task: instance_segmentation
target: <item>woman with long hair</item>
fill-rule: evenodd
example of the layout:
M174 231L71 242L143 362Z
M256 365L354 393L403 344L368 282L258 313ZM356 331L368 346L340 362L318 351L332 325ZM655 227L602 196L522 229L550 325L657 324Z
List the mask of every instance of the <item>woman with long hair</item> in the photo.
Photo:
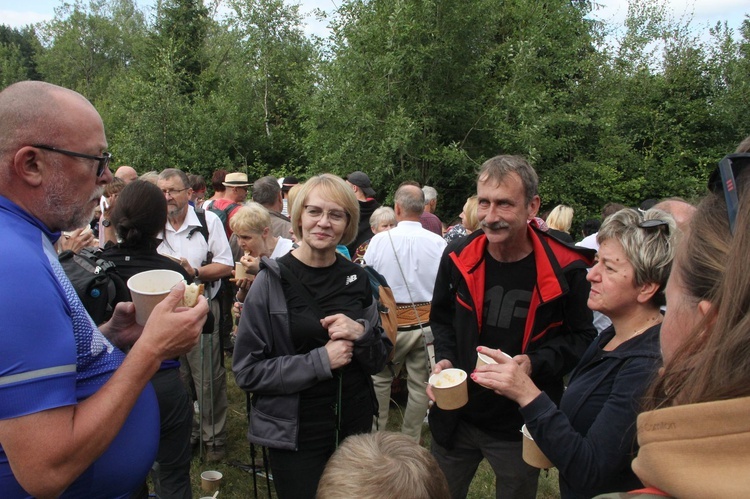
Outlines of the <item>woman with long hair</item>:
M238 386L252 394L248 438L252 443L268 447L275 488L280 498L313 498L326 463L340 441L349 435L369 432L377 410L371 376L384 368L390 344L380 325L377 304L373 299L366 271L337 253L335 246L353 241L358 229L359 205L351 189L338 177L326 173L307 180L291 206L292 225L299 247L276 260L262 258L261 268L246 297L239 322L233 359L233 369Z
M659 333L662 317L660 308L665 302L664 292L673 259L676 224L670 215L659 210L650 210L642 214L632 208L614 213L604 221L598 233L599 250L596 264L588 271L587 280L592 283L587 306L610 317L613 324L594 340L570 375L569 383L558 408L546 394L538 389L528 376L515 362L496 350L480 347L479 351L493 357L499 364L479 367L471 376L479 384L518 403L529 432L538 446L559 471L560 489L562 498L588 498L600 493L637 487L641 484L630 468L635 448L635 422L639 408L638 401L655 375L660 362Z
M750 489L750 418L750 280L747 273L750 255L750 153L727 157L736 178L728 184L734 184L739 202L734 231L730 230L730 221L734 216L727 203L720 178L713 185L713 192L701 202L691 221L687 236L680 244L667 288L667 307L662 331L663 369L644 400L645 411L638 418L638 439L641 447L638 456L633 462L633 469L654 494L678 497L744 497Z

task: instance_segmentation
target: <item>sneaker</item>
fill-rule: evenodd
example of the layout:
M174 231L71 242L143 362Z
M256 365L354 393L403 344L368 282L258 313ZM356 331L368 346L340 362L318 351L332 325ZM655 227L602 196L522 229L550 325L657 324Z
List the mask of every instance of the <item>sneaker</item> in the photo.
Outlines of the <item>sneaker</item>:
M218 462L223 460L226 456L226 451L225 446L207 446L207 451L205 457L207 462Z

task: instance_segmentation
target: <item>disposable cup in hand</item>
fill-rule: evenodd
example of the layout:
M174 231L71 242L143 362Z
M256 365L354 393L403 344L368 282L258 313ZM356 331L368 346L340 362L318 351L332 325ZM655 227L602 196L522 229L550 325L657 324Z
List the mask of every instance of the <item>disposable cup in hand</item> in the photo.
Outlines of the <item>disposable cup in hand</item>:
M457 409L465 405L468 401L467 378L466 372L460 369L449 368L443 370L439 373L431 375L429 379L429 383L432 387L432 391L437 405L440 409L447 410L452 410Z
M159 304L169 293L174 286L179 282L183 280L183 276L179 272L168 270L152 270L139 273L128 279L127 283L136 311L136 322L140 325L144 326L155 306Z
M489 356L482 353L477 353L477 359L476 368L484 365L497 364L497 362ZM512 357L504 352L500 352L504 355L510 359L512 359Z
M201 487L204 492L212 493L219 490L221 482L223 477L222 473L217 471L205 471L201 473Z
M235 261L235 279L245 279L247 276L246 270L244 266L241 262L237 261L236 263Z
M554 465L544 454L539 448L527 428L525 424L522 427L521 431L523 435L523 444L522 457L525 462L531 466L542 469L548 469L554 467Z

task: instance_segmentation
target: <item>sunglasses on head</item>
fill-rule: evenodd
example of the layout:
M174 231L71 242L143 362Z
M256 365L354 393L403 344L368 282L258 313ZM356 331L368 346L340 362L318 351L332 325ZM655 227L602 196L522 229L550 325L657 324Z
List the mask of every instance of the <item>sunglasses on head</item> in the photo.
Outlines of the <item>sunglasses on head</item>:
M667 221L659 219L651 219L647 220L643 220L638 223L638 228L649 229L654 229L661 230L662 228L666 229L667 234L669 234L669 224Z
M725 156L720 162L709 178L708 186L710 191L717 194L723 191L726 202L729 222L730 232L734 234L739 203L736 189L737 187L736 183L741 171L750 165L750 153L736 153Z

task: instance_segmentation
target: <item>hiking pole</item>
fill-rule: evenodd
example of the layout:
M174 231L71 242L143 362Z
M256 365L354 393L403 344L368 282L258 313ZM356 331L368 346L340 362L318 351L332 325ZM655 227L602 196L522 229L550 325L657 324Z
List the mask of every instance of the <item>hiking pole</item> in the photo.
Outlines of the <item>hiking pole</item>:
M209 347L209 378L210 402L211 406L210 408L211 426L212 430L211 437L212 447L214 451L216 447L215 436L215 432L214 389L214 358L213 360L214 352L214 332L211 333Z
M340 438L342 415L342 402L343 380L343 367L338 370L337 396L336 407L336 412L335 443L335 447L338 448L340 442Z
M202 428L204 405L204 391L203 387L204 381L204 371L203 367L204 361L204 335L201 333L200 340L200 390L199 413L199 439L198 443L199 447L199 459L203 461Z

